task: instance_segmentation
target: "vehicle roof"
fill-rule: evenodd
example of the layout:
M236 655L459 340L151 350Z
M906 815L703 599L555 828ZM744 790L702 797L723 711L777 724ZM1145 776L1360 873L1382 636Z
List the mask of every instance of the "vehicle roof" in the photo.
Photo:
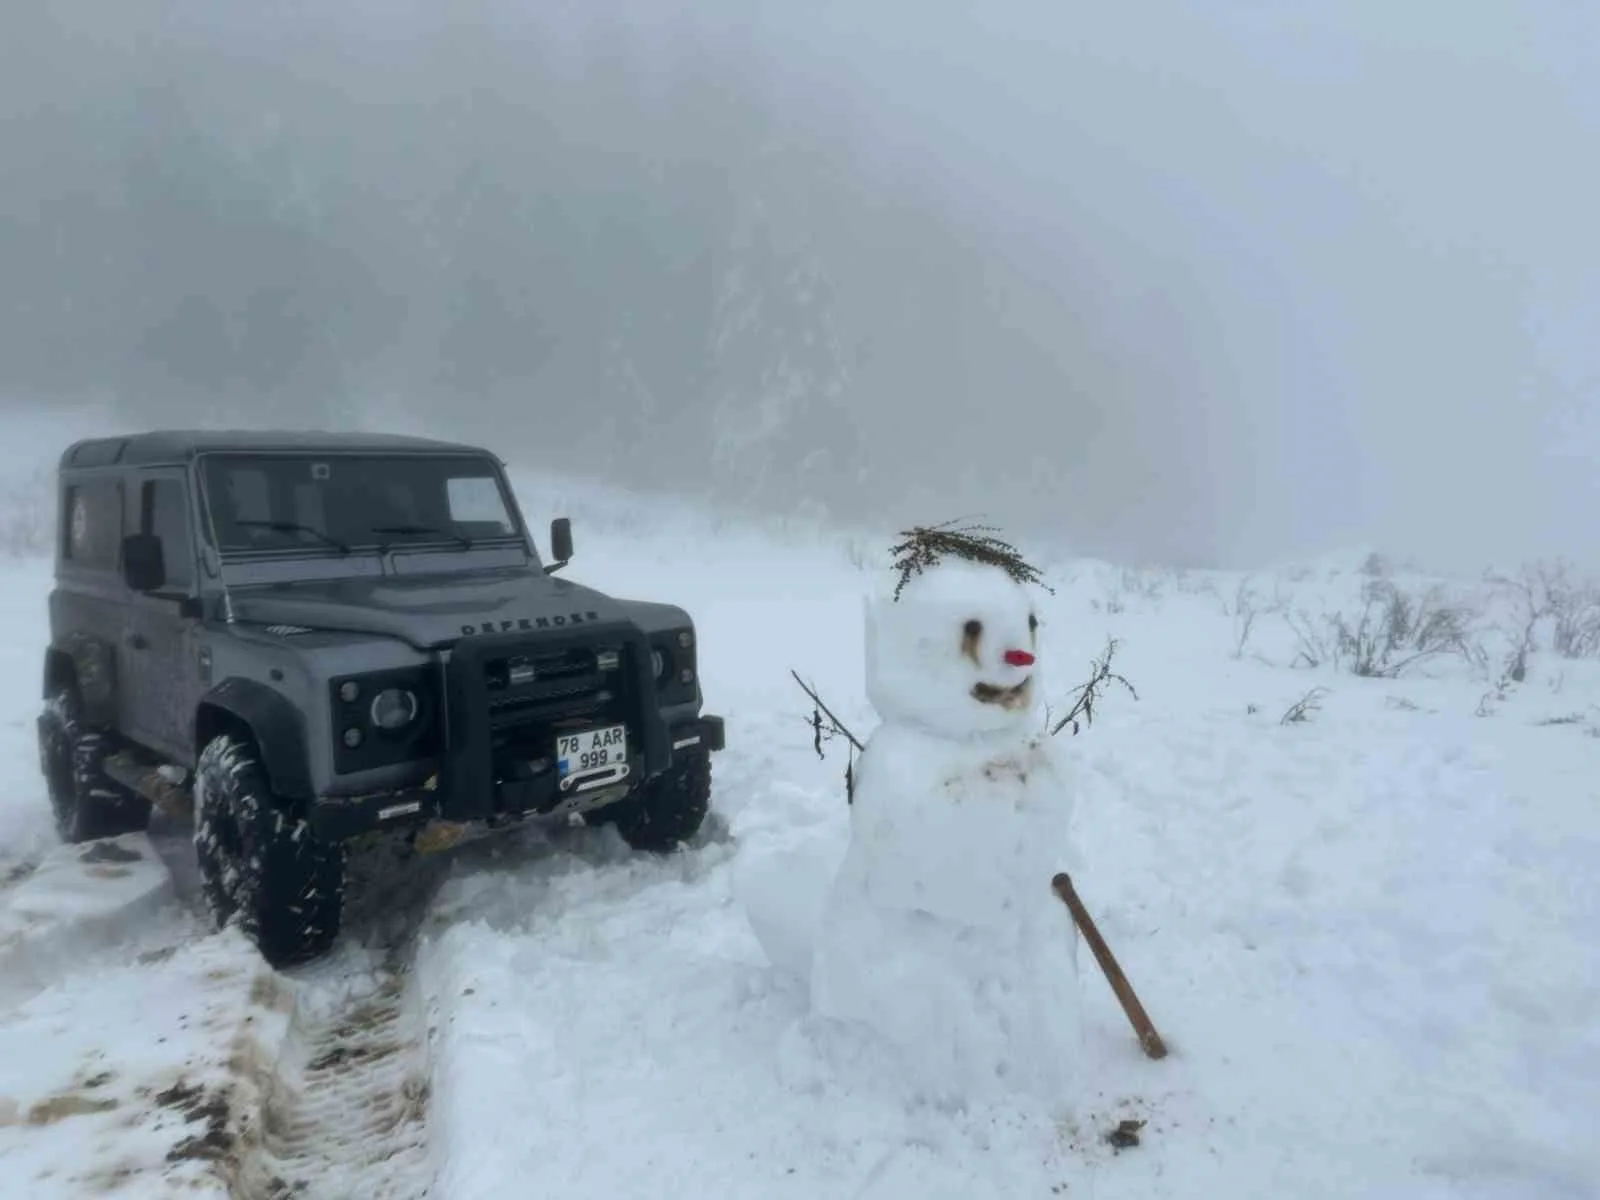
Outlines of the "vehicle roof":
M171 465L185 463L204 452L225 451L270 453L326 451L334 453L415 453L442 452L480 454L489 453L482 447L399 434L278 429L274 430L154 430L131 434L78 440L64 450L59 465L61 469Z

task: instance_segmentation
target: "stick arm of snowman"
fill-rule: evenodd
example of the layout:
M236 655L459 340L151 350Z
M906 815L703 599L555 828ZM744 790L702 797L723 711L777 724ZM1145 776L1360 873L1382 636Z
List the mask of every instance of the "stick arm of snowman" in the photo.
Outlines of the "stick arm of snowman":
M1163 1059L1168 1052L1165 1045L1111 951L1076 892L1070 876L1063 871L1052 878L1052 888L1069 909L1073 919L1089 945L1136 1034L1145 1054L1152 1059Z

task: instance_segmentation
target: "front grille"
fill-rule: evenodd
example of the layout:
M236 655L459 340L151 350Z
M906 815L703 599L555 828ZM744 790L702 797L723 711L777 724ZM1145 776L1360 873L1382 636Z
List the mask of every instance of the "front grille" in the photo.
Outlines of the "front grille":
M488 659L482 665L482 685L486 691L490 725L495 732L498 746L517 742L519 733L544 735L550 723L560 718L608 714L624 690L621 669L622 645L603 642L596 645L544 650L534 648ZM601 662L610 661L611 670L601 670Z
M529 687L586 678L602 674L599 665L603 655L609 655L613 664L620 661L621 646L607 645L540 652L515 653L489 660L485 665L486 683L491 693L503 693Z
M630 693L623 670L625 648L621 640L598 640L586 643L551 646L525 642L481 661L480 683L486 697L489 744L495 778L513 777L532 763L551 762L557 730L579 724L628 721L629 711L625 700Z
M649 643L635 625L619 621L575 629L467 637L454 646L447 671L450 715L450 749L446 766L452 810L465 815L488 814L498 784L552 771L556 737L561 730L616 722L630 726L630 750L644 757L647 770L659 770L670 757L666 729L657 709Z

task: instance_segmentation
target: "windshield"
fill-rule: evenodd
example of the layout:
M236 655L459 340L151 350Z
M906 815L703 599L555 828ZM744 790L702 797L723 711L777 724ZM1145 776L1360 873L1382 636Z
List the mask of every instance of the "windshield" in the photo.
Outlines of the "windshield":
M484 456L274 455L210 454L201 459L206 495L219 549L225 552L303 550L343 553L359 548L390 547L452 541L467 547L480 540L519 536L517 524L492 460Z

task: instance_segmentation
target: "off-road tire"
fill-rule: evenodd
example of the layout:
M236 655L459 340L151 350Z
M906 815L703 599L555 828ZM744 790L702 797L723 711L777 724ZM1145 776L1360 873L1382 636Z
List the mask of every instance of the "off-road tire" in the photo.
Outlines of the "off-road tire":
M272 793L253 744L226 732L211 739L202 749L196 765L194 842L204 898L218 929L235 923L274 969L297 964L320 956L332 947L340 931L345 867L344 846L317 841L307 823Z
M112 738L89 727L83 719L81 703L76 688L67 684L52 694L38 720L38 735L41 764L58 834L65 843L77 843L147 830L152 808L150 801L117 783L105 772L104 761L115 750Z
M702 748L677 752L669 770L642 784L621 801L585 815L592 825L612 824L632 849L665 854L696 835L709 813L711 797L711 754Z

